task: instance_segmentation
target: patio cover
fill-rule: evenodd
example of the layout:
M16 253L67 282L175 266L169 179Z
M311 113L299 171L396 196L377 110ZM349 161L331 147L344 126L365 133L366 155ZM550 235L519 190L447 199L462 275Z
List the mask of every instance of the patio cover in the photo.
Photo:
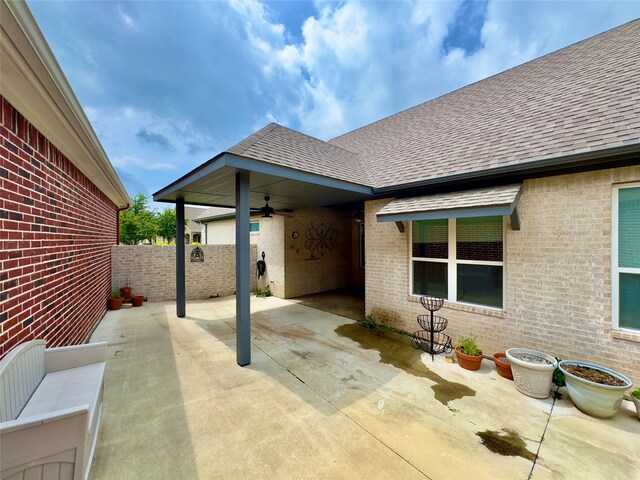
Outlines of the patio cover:
M521 188L521 184L510 185L414 197L395 199L376 213L378 222L398 222L410 220L421 220L446 218L475 217L497 215L512 215L512 226L517 230L517 217L514 224L514 218Z
M270 206L275 209L294 209L309 206L324 207L364 200L374 195L366 168L359 157L354 153L320 140L272 123L182 177L153 195L154 201L176 203L176 308L178 317L186 316L184 217L185 204L235 208L236 230L236 341L237 364L243 366L251 363L249 264L250 213L264 205L266 195L270 196Z

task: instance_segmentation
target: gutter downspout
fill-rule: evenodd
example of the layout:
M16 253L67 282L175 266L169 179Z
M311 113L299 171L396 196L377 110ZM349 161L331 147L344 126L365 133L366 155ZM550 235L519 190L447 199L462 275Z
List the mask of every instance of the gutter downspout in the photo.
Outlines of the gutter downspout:
M120 234L120 228L119 215L121 211L124 211L129 209L131 204L127 203L125 207L119 208L117 210L116 224L117 230L117 235L116 239L118 246L120 243L120 238L119 240Z

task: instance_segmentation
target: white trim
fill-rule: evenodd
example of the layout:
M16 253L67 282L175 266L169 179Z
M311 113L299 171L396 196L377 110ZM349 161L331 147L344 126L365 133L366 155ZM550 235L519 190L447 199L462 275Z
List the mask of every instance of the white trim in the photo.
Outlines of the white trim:
M417 257L413 257L413 221L409 222L408 248L409 252L409 295L415 297L421 297L413 292L413 266L414 262L447 263L448 267L447 272L447 290L448 296L444 299L449 303L470 306L501 312L506 311L506 225L505 216L502 217L503 262L474 260L457 260L457 221L455 217L448 218L447 229L448 227L448 258ZM502 308L487 305L465 302L457 300L457 265L466 265L497 266L502 267L502 291L503 295L502 302Z
M612 241L611 250L611 296L612 318L612 329L625 332L636 333L640 332L640 329L627 328L619 326L619 274L622 273L640 274L640 268L628 267L619 267L619 238L618 231L619 227L618 223L619 219L619 190L626 188L640 188L640 182L634 182L622 184L612 185L612 200L611 237Z

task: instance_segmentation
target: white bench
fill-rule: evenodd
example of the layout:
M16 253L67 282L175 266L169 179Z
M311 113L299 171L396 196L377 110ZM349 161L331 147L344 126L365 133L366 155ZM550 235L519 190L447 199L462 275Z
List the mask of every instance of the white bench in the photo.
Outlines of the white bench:
M99 429L102 404L106 351L106 342L66 347L45 349L45 340L35 340L20 345L11 350L0 362L0 479L5 480L37 479L74 480L83 480L88 477Z

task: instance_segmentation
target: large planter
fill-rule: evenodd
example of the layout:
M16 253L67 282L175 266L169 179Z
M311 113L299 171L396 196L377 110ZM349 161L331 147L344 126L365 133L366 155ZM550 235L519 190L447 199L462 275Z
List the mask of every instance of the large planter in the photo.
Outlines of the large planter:
M559 368L564 373L567 389L572 401L579 410L588 415L600 418L609 418L615 415L618 411L622 403L624 392L632 386L632 382L625 376L621 374L602 366L585 362L566 360L559 363ZM586 367L606 373L620 380L624 384L619 386L602 384L582 378L568 371L565 367L571 365Z
M467 355L461 352L456 347L455 352L459 364L462 368L473 371L479 370L480 368L483 357L482 355L473 356L471 355Z
M512 348L505 351L506 355L510 362L516 388L522 393L530 397L543 399L548 397L551 389L553 372L557 366L557 362L554 357L538 351L521 348Z
M638 398L633 395L631 395L631 398L635 406L637 415L640 420L640 398Z
M501 352L493 355L494 362L496 366L496 370L499 375L510 380L513 380L513 376L511 366L508 358L507 358L505 353Z

